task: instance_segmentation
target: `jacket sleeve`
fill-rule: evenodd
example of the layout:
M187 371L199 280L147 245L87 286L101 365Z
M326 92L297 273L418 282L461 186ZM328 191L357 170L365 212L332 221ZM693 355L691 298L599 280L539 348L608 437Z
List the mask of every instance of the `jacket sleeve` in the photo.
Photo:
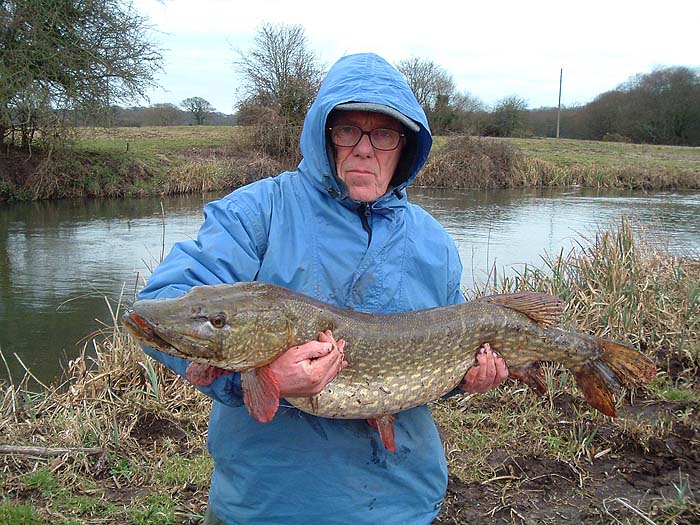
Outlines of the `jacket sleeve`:
M169 254L155 270L139 295L139 299L173 298L182 295L195 286L255 280L267 245L267 229L263 222L264 213L253 211L252 202L236 192L222 199L208 204L204 207L204 220L196 239L175 244ZM210 386L197 388L203 393L223 403L233 406L241 406L242 396L240 373L219 376ZM142 344L145 353L184 377L190 361L161 352Z

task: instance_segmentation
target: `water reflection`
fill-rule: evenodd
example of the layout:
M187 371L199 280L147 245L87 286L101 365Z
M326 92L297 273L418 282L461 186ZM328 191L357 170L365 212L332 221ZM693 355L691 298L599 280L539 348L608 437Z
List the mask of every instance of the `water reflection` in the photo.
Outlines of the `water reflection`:
M500 274L523 270L525 265L544 266L542 256L565 253L594 236L595 232L620 222L621 215L627 217L646 232L645 238L652 243L676 253L698 253L700 246L700 195L690 193L665 193L645 194L621 191L601 193L589 190L505 190L490 192L458 192L448 196L444 191L421 189L412 198L431 212L448 230L455 239L464 264L463 285L468 288L485 281L494 269Z
M147 199L79 200L14 204L0 206L0 346L16 379L24 372L13 354L17 354L40 380L52 380L59 373L64 354L71 358L80 352L83 339L112 320L106 298L115 306L123 290L128 303L143 279L175 242L194 237L201 222L203 203L219 195ZM429 210L455 238L464 263L463 285L469 287L486 279L489 269L495 267L499 273L521 269L524 264L541 265L541 255L566 250L611 222L618 222L621 213L634 218L653 240L678 252L700 252L700 194L670 193L647 194L618 192L601 194L575 190L508 190L485 192L456 192L440 190L411 189L410 198ZM0 368L0 378L8 374Z

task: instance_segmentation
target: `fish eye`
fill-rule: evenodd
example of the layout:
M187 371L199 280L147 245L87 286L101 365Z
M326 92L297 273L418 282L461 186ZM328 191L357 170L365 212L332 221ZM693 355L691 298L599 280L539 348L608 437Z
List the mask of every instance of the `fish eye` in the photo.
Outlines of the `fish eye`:
M218 329L223 328L226 324L227 318L226 320L226 315L223 313L219 313L209 318L209 321L213 327Z

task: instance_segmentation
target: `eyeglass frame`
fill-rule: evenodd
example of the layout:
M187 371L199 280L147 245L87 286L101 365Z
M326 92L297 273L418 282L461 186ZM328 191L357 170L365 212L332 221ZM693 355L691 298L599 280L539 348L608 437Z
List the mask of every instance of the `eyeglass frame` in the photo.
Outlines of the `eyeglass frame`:
M357 146L365 135L368 136L371 146L378 151L394 151L400 146L402 138L405 138L406 134L392 128L382 127L375 128L367 131L356 125L352 124L339 124L341 125L327 127L329 138L332 144L338 147L346 147L353 148ZM352 145L340 145L333 142L333 136L332 131L334 127L352 127L360 130L360 135L356 143ZM399 136L397 143L393 148L387 149L377 147L374 143L371 134L378 130L385 130L397 133Z

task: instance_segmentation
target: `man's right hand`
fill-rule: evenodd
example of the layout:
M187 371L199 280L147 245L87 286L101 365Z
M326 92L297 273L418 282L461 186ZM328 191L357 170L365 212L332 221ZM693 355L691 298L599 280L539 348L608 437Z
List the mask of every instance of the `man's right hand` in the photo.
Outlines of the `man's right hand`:
M318 340L309 342L289 349L269 365L270 369L279 383L280 397L310 397L321 392L326 385L348 364L343 358L345 343L343 339L335 341L330 330L319 334Z

